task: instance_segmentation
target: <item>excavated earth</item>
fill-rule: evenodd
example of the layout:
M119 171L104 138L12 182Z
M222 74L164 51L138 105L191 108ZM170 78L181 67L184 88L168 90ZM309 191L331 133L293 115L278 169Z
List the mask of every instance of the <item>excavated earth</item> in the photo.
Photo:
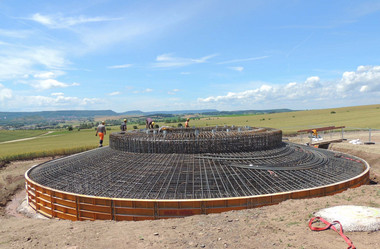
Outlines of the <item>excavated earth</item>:
M30 161L13 162L0 169L0 248L148 248L296 248L347 248L346 242L334 231L313 232L308 227L308 220L319 210L323 208L341 205L357 205L373 207L380 207L380 185L376 184L379 180L380 170L380 133L372 133L372 141L377 143L373 145L354 145L347 142L331 145L330 149L347 153L363 158L371 165L371 184L348 190L335 195L318 198L299 200L289 200L276 205L241 211L233 211L221 214L203 215L177 219L149 221L129 222L100 221L88 222L76 222L57 220L29 218L16 212L16 208L21 202L26 193L22 190L25 184L23 173L32 166L52 159L47 158ZM347 232L346 234L353 242L357 248L380 248L380 231L375 232ZM360 139L364 142L369 133L352 133L352 139ZM289 140L297 142L297 137Z

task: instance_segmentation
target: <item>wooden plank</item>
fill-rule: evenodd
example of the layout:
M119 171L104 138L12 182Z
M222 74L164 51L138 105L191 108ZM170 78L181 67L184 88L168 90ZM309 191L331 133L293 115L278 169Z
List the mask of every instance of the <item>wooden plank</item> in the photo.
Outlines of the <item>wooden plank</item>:
M76 217L77 212L75 208L70 208L66 206L58 205L56 205L58 204L54 205L54 211L56 216L56 211L58 211L62 213L70 214L71 215L75 215Z
M132 208L125 208L115 207L114 209L115 211L114 216L121 215L135 215L152 216L153 218L155 211L154 213L154 209L150 209Z
M76 216L72 215L66 213L56 212L56 217L62 219L68 220L75 221L77 220Z
M97 205L85 204L81 203L80 206L80 211L93 211L98 213L102 213L111 214L112 210L111 206L101 206Z
M91 211L92 212L80 210L80 217L83 218L87 218L95 220L99 219L100 220L112 220L112 216L111 214L107 214L95 212Z
M325 140L317 142L314 142L310 144L312 145L323 145L327 144L334 143L342 142L344 140L342 139L337 139L333 140Z
M239 207L229 207L221 208L223 207L217 208L210 208L206 209L206 214L217 213L225 212L235 210L240 210L247 209L247 207L245 206L241 206Z
M296 131L299 132L313 132L313 130L316 130L317 132L320 131L332 130L336 129L340 129L345 128L345 126L341 126L337 127L333 126L327 126L329 127L325 127L315 128L302 130Z
M181 217L193 215L197 215L202 214L202 210L200 209L161 209L159 210L158 211L158 216L159 218L164 217Z
M54 192L54 197L60 198L66 200L74 201L75 202L76 195L73 195L59 192L55 191L57 192Z
M76 208L76 203L68 200L64 200L59 198L54 198L53 196L53 201L56 205L57 204L68 207L72 208Z

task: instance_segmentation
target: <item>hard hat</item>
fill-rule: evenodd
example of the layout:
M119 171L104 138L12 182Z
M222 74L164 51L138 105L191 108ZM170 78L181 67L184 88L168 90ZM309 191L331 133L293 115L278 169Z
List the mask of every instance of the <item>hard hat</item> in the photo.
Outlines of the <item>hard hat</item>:
M156 124L154 123L156 122L152 122L152 125Z
M127 120L128 119L124 119L125 123Z
M102 124L105 124L105 121L102 121Z

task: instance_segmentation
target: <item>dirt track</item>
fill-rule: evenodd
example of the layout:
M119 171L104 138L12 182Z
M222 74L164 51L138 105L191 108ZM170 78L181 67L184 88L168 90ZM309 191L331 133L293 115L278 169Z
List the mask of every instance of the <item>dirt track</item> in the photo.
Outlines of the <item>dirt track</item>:
M53 133L53 131L49 131L46 133L38 136L26 138L13 140L2 142L0 142L0 144L4 144L17 142L29 140L37 139L37 138L45 136L49 134Z
M180 219L134 222L97 221L93 222L74 222L59 220L49 220L33 219L22 217L13 217L5 213L4 207L0 208L0 248L148 248L314 248L347 248L346 242L334 231L312 232L308 227L308 221L315 211L327 207L349 204L380 207L380 185L367 185L332 196L301 200L289 200L277 205L248 210L230 212L219 214L195 216ZM4 204L16 190L24 188L23 174L30 166L48 159L42 159L37 161L15 162L0 170L0 186L2 190L0 196L0 203ZM353 145L346 143L333 145L332 149L347 152L367 160L371 166L371 177L373 181L377 181L380 174L380 136L373 138L377 145ZM347 232L346 234L354 243L357 248L380 248L380 231L376 232Z

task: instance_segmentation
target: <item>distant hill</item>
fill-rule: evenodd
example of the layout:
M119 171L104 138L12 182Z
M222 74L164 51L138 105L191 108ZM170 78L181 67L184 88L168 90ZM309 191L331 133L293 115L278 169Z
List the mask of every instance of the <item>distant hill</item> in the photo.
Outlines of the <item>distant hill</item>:
M98 116L116 116L129 115L142 116L162 114L182 115L187 114L193 114L216 115L230 115L253 114L262 114L271 113L290 112L294 110L288 109L281 109L259 110L248 110L226 111L219 111L215 109L204 109L202 110L185 110L163 111L156 111L144 112L139 110L135 110L124 112L118 113L111 110L75 110L53 111L27 112L0 112L0 123L6 121L10 121L20 119L62 119L69 120L81 118L92 118Z
M145 112L141 112L140 111L141 115L147 116L145 115L165 114L179 115L190 114L201 114L213 112L219 112L218 110L214 109L206 109L202 110L183 110L165 111L157 111Z
M268 110L246 110L228 111L217 111L205 112L202 114L209 115L237 115L254 114L262 114L277 113L288 112L292 112L296 110L286 109L270 109Z
M139 110L131 110L133 111L128 111L120 113L117 114L119 115L123 115L132 116L130 115L136 116L140 116L144 115L144 112L143 112Z
M56 119L73 119L90 117L99 116L109 116L118 115L117 113L111 110L66 110L62 111L52 111L30 112L0 112L0 120L12 120L22 118L33 118Z
M0 112L0 126L22 127L28 125L37 125L44 126L72 120L81 120L86 119L90 120L96 117L106 117L129 116L152 116L171 117L190 114L200 114L213 116L222 115L234 115L257 114L277 113L284 112L290 112L293 110L287 109L255 110L222 111L214 109L204 109L202 110L185 110L163 111L158 111L144 112L139 110L135 110L119 113L109 110L75 110L53 111L27 112Z
M215 109L204 109L202 110L185 110L163 111L157 111L145 112L138 110L129 111L121 113L118 113L118 115L135 115L144 116L162 114L182 115L187 114L194 114L215 115L234 115L255 114L263 114L274 113L291 112L295 110L287 109L280 109L258 110L248 110L226 111L219 111Z

